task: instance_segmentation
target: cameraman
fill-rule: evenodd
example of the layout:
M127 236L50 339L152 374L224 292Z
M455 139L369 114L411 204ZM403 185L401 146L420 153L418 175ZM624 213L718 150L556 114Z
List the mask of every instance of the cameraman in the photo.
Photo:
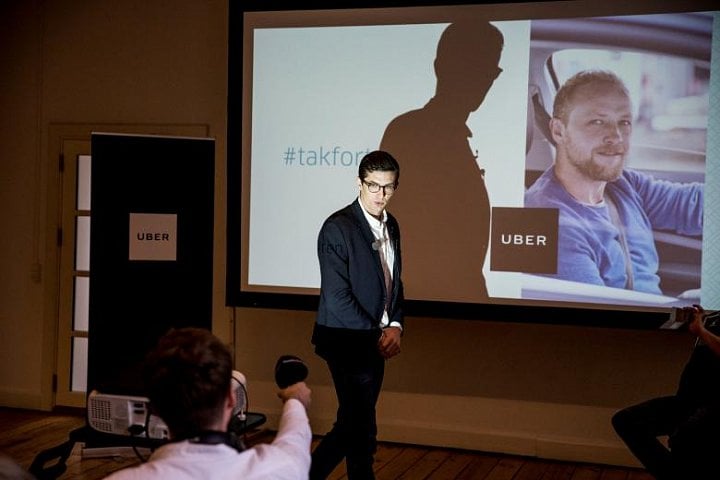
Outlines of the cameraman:
M254 479L307 479L311 460L310 447L312 437L306 410L310 404L311 392L303 381L280 390L277 395L284 402L278 432L272 443L264 444L245 450L226 430L237 401L231 381L233 367L230 351L219 339L206 330L195 328L183 328L171 331L161 338L157 346L147 357L144 372L147 390L153 412L163 419L169 428L172 441L158 448L146 463L118 471L107 477L113 480L138 479L229 479L233 478Z
M718 474L715 457L720 450L720 353L720 325L715 325L701 307L697 306L683 308L683 313L692 318L687 327L698 338L690 358L683 370L676 394L654 398L618 411L612 418L613 427L635 456L655 478L660 480L717 479ZM658 437L668 436L667 447Z

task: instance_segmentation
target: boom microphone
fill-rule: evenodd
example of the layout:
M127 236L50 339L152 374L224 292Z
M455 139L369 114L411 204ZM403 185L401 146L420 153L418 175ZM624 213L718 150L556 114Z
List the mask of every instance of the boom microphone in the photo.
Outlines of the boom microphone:
M279 357L275 367L275 381L279 388L284 389L296 383L304 381L307 377L308 373L308 369L304 362L298 357L290 355L284 355Z

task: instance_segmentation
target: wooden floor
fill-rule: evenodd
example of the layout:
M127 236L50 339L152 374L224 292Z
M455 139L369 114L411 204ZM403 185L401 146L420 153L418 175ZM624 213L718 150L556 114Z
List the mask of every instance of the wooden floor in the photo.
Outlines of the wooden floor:
M464 479L481 480L653 480L644 470L587 464L580 464L490 453L409 445L382 443L376 456L375 471L378 480L408 479L413 480L429 479L438 480ZM26 470L39 452L67 441L69 432L86 424L81 411L66 411L53 413L5 408L0 407L0 454L10 457ZM141 462L131 451L115 458L81 458L82 444L76 444L70 457L66 463L68 469L59 479L79 479L88 480L99 479L114 471ZM266 430L258 430L245 438L248 445L272 441L273 432ZM330 480L345 479L343 464L331 475Z

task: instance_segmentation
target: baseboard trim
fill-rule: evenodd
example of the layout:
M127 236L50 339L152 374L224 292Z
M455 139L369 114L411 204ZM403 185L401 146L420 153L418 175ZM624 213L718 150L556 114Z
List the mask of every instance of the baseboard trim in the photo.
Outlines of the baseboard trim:
M442 396L383 392L378 409L378 439L382 441L518 455L557 460L634 467L641 466L613 431L609 421L613 410L608 408L468 397ZM310 412L310 420L314 434L323 435L332 427L336 407L332 387L313 387L313 400ZM253 409L265 413L268 419L266 426L272 429L277 428L280 408L275 394L277 387L265 382L258 382L251 385Z
M48 409L44 407L41 394L13 390L1 389L0 387L0 405L6 407L48 411Z

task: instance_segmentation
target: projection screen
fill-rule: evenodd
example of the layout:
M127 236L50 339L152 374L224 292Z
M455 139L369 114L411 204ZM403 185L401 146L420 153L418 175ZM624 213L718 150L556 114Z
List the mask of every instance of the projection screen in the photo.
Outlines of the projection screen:
M720 215L709 206L720 204L720 79L720 24L711 2L606 2L564 1L496 4L414 5L410 2L313 7L299 3L291 10L265 2L230 2L228 134L228 228L227 303L232 305L315 309L320 282L316 238L324 218L357 199L358 164L364 154L379 148L391 152L402 166L397 190L388 208L401 224L405 294L410 314L481 318L489 312L534 321L558 321L642 327L663 325L673 307L698 303L709 309L720 309ZM622 82L629 101L627 119L618 124L624 141L592 146L588 158L621 161L622 173L604 182L606 192L632 190L630 201L610 192L593 205L578 194L587 181L560 179L561 160L584 150L578 133L551 121L556 92L567 80L580 72L610 72ZM491 209L484 213L476 197L486 195ZM493 45L491 32L499 32L501 45ZM621 219L611 216L613 204Z

